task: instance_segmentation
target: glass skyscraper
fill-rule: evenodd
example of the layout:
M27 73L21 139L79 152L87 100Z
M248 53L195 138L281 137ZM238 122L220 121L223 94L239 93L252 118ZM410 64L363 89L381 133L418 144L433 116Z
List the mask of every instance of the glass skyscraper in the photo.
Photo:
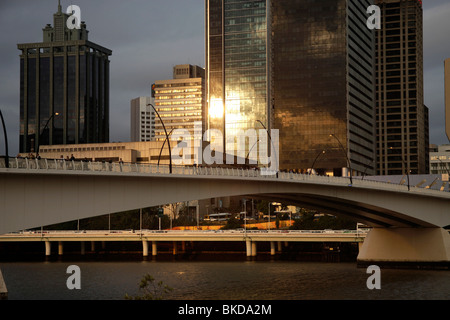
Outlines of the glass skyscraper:
M60 4L54 18L54 27L49 24L43 29L43 42L37 43L19 44L18 49L22 51L20 58L20 153L37 152L40 145L52 145L109 142L109 57L112 51L89 41L85 23L81 23L81 29L69 29L66 24L69 15L62 12Z
M220 129L224 135L224 143L227 151L234 150L235 142L226 139L236 136L240 130L256 129L260 120L267 128L268 122L268 40L267 26L268 16L267 4L266 0L250 1L223 0L210 0L206 2L207 18L207 70L208 86L207 90L208 100L208 129ZM245 152L252 147L247 144Z
M367 8L373 4L373 0L263 0L206 0L206 12L207 30L206 45L208 88L209 128L220 128L227 135L238 129L258 128L260 120L269 129L279 129L280 147L279 151L280 169L306 172L312 168L319 173L333 175L347 175L350 167L355 174L375 174L375 96L374 63L375 32L367 28Z

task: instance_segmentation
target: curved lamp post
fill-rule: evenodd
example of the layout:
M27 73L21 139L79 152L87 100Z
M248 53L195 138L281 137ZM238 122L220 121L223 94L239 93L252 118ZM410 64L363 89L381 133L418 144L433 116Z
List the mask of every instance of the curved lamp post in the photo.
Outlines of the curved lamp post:
M167 140L168 142L168 138L166 136L166 139L165 139L163 144L160 150L160 153L158 159L158 168L160 164L161 155L162 157L162 152L165 146L166 142ZM172 133L174 129L173 129L169 132L168 136L170 136Z
M166 139L168 144L169 154L169 165L170 175L172 172L172 161L171 148L170 143L169 136L167 132L166 128L162 119L156 109L152 104L148 104L147 106L151 106L157 115L161 122L164 130L165 131Z
M316 162L320 156L321 155L326 153L326 151L324 150L320 152L316 157L311 167L311 170L309 174L311 175L314 168L314 166Z
M269 131L263 123L259 120L256 121L259 122L263 127L266 131L271 142L273 148L272 152L277 152L275 151L275 147L274 145ZM276 176L278 179L278 164L277 162L276 171L277 169ZM277 158L276 154L275 156L275 160Z
M47 121L42 131L39 136L37 147L37 151L36 154L39 154L40 144L41 139L46 128L48 128L48 125L49 123L54 117L59 115L60 114L56 112L51 115L51 116Z
M250 165L249 158L249 156L251 152L256 145L260 140L258 139L253 145L250 149L245 159L245 164L246 166L248 162L248 165Z
M410 185L409 170L407 164L404 159L399 152L398 155L400 155L401 158L406 171L408 187L408 191L410 191ZM394 148L393 147L389 147L390 150L394 150Z
M2 122L4 134L5 142L5 167L8 168L9 168L9 158L8 143L7 132L4 119L2 113L0 109L0 117Z
M340 146L342 150L343 151L347 161L350 172L350 181L351 185L353 184L352 171L351 164L347 154L347 152L340 141L335 134L330 134L330 137L334 137L336 139Z

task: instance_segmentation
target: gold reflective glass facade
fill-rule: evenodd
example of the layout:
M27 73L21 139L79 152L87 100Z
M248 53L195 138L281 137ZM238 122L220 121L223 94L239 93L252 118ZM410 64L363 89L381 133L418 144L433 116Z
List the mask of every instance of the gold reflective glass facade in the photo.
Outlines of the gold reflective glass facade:
M280 169L307 172L312 167L321 174L342 175L350 167L356 173L375 174L375 97L374 58L375 33L367 28L367 8L375 3L371 0L282 0L272 1L206 0L208 93L209 127L229 130L259 127L257 120L261 120L269 129L278 129L280 144Z
M254 129L263 129L257 121L261 121L267 128L268 124L267 104L268 100L267 89L267 19L266 0L206 0L207 14L207 40L208 112L208 129L219 129L224 135L224 143L227 153L239 152L238 147L235 140L227 140L237 135L241 130ZM247 143L245 147L247 153L252 147Z

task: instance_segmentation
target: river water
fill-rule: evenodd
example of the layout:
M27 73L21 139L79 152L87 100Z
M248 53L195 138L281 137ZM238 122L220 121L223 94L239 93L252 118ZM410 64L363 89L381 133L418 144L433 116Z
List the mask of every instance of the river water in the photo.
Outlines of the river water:
M0 262L0 266L9 292L9 300L123 300L126 294L133 296L138 294L138 283L146 273L174 289L165 299L174 300L400 300L450 300L450 271L381 269L381 289L369 290L366 283L370 276L365 268L357 268L355 263L337 263L282 261L139 261L100 261ZM66 283L68 278L67 269L71 265L79 266L81 273L81 290L68 290Z

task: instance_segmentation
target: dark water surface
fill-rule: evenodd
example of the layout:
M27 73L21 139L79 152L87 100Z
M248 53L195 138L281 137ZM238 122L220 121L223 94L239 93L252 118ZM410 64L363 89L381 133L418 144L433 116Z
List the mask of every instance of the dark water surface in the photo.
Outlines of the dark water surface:
M55 261L53 262L0 262L0 266L9 292L9 300L123 300L126 294L134 295L138 294L138 285L142 277L147 273L174 289L165 299L179 300L358 300L450 300L450 271L411 270L381 269L381 290L368 290L366 283L369 276L364 268L357 268L355 263L333 263L286 261L109 261L97 262L75 261ZM66 283L69 276L66 272L69 265L78 265L81 271L81 290L68 290Z

